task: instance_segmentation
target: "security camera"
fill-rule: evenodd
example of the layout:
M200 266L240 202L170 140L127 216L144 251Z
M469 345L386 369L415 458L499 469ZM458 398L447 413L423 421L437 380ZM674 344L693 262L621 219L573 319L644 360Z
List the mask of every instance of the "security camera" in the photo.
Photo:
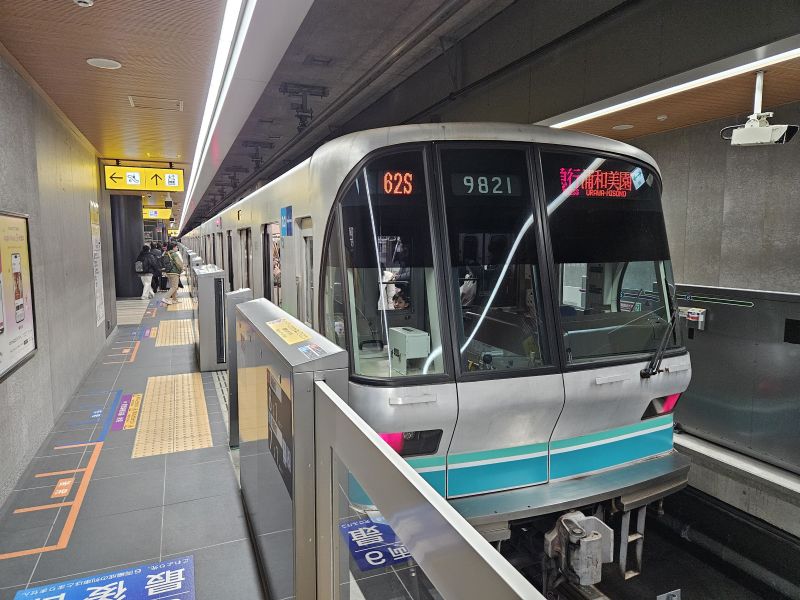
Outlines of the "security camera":
M751 114L744 125L736 125L723 128L720 132L722 139L731 141L731 146L749 146L779 144L785 144L791 140L800 128L798 125L770 125L768 119L775 113L769 112ZM732 131L730 136L724 135L728 131Z

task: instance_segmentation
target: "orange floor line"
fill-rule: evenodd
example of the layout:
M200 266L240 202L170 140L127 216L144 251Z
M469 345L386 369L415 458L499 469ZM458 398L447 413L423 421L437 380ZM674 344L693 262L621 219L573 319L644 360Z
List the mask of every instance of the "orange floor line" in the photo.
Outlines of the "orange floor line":
M54 447L54 450L68 449L71 448L91 446L97 444L102 444L102 442L88 442L86 443L80 443L58 446Z
M86 471L80 483L68 515L63 529L55 549L62 549L67 546L88 487L99 457L100 452L103 446L104 442L97 442L93 450L86 467Z
M134 346L133 350L129 357L128 362L134 362L140 345L140 341L137 341Z
M14 510L12 514L18 514L50 509L59 508L73 505L73 501L66 501L68 502L56 503L52 504L29 507L22 508Z
M44 473L40 473L33 476L36 478L41 478L45 477L62 475L83 472L87 469L83 468L77 468L76 469L72 469L61 471Z

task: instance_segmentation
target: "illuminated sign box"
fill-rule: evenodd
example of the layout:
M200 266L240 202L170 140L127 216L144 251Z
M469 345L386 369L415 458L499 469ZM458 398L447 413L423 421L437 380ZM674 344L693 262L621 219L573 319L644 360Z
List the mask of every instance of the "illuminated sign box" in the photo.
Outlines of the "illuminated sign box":
M143 211L143 219L150 219L167 220L171 219L172 211L171 209L161 208L156 208L144 207L142 213Z
M109 190L156 191L175 192L184 191L183 169L173 169L142 167L127 167L104 165L105 188Z

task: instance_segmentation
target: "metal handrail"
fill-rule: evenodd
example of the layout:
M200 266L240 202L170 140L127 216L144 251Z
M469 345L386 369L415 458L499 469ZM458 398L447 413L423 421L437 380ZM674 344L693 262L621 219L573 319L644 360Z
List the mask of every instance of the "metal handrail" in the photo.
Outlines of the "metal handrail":
M315 386L315 404L317 539L317 598L338 598L339 549L334 532L338 530L338 514L333 513L337 505L334 457L338 457L347 467L441 595L447 599L483 598L544 600L544 596L539 592L441 496L323 381L316 381Z

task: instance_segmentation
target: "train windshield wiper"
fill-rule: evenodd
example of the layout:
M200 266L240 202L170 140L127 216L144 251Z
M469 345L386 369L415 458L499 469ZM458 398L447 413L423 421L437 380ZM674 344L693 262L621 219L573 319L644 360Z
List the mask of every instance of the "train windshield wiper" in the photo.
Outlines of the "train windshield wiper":
M641 378L648 378L661 372L660 366L670 338L675 327L678 317L678 309L677 302L673 301L671 306L673 306L672 317L663 335L657 348L646 367L640 371Z

